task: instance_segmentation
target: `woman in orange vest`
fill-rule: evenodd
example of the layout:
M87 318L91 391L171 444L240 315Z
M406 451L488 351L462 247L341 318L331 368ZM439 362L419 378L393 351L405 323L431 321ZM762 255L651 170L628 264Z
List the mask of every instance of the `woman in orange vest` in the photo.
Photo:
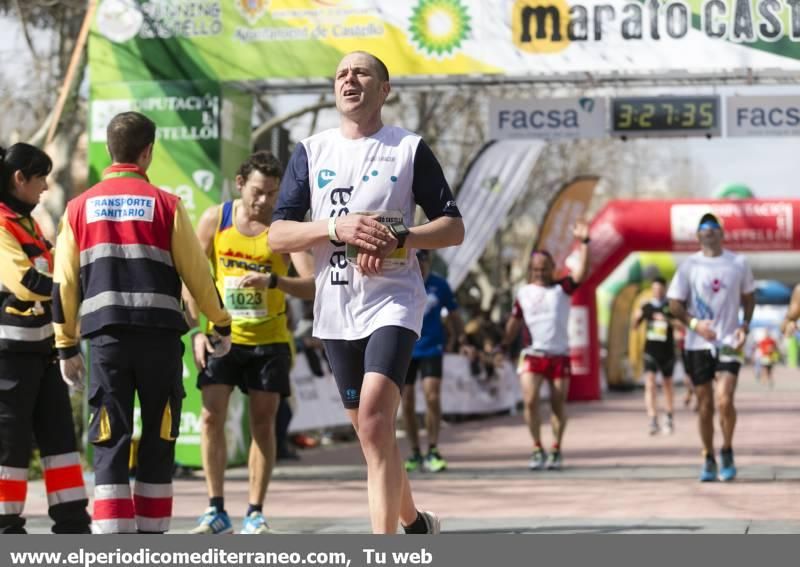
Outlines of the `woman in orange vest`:
M30 215L47 187L46 178L52 168L52 162L44 152L30 145L19 143L5 150L0 147L0 533L26 533L22 513L26 497L28 472L33 438L40 452L50 515L54 523L52 529L53 533L90 533L90 518L86 510L88 502L76 442L67 385L62 381L56 356L51 311L52 272L53 268L52 246L42 235L40 228Z

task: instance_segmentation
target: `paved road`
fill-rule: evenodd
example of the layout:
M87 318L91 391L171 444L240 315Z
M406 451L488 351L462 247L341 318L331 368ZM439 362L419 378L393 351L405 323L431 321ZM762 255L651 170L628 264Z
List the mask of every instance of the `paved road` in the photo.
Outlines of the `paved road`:
M739 411L735 448L740 477L733 483L702 484L696 481L702 460L694 413L682 406L677 410L675 435L650 437L647 433L641 393L609 394L600 402L572 404L564 446L565 470L558 472L530 472L525 468L531 444L520 416L508 416L444 426L440 447L450 464L450 470L436 475L414 474L411 479L418 505L441 514L445 532L474 533L800 533L800 371L778 369L774 391L755 384L751 368L743 370L737 399ZM267 499L266 511L275 530L294 533L348 533L368 531L365 473L358 446L348 444L302 452L302 462L278 468ZM187 530L206 506L205 484L199 472L192 478L175 481L174 533ZM247 503L246 470L235 469L228 472L226 504L238 527ZM33 532L48 530L43 486L39 481L30 487L27 508ZM549 426L543 438L549 444Z

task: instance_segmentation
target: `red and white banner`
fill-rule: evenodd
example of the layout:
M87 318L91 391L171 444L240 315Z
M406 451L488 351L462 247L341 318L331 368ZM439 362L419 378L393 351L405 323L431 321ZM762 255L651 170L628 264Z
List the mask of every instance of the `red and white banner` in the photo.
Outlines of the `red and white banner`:
M794 208L791 202L732 201L710 205L706 204L675 204L671 206L670 214L671 232L675 250L697 250L697 226L702 215L710 211L714 213L723 224L725 246L742 251L788 250L793 248L794 230Z

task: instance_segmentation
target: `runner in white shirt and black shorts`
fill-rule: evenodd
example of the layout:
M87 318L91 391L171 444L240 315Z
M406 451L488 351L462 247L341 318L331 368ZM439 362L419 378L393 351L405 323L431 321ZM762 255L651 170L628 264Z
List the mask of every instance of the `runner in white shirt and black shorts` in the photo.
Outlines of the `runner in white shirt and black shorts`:
M532 343L525 351L519 370L523 396L524 416L533 440L534 448L528 465L531 470L551 469L556 470L562 467L561 444L567 419L565 407L571 375L568 338L568 325L571 295L586 275L588 260L589 227L585 222L579 220L574 229L574 236L580 241L578 267L570 276L559 280L554 278L555 265L551 256L547 251L534 251L531 258L529 272L529 283L519 290L501 345L504 350L516 339L523 325L527 326ZM549 458L541 444L539 408L541 384L547 380L550 388L551 422L554 440Z
M433 513L417 511L395 437L396 416L414 344L420 333L427 298L417 259L410 249L434 249L461 244L465 228L442 169L429 147L417 135L402 128L382 125L381 109L390 91L388 69L378 58L364 51L347 54L337 67L334 84L340 126L305 139L297 145L285 172L268 240L273 252L288 252L312 249L315 266L314 336L322 340L345 407L358 434L367 465L369 504L372 527L374 533L395 533L399 522L407 533L438 533L439 521ZM408 228L414 219L416 205L420 205L430 222ZM303 221L310 210L310 222Z
M700 477L701 482L720 480L731 481L736 475L732 444L736 420L734 397L738 375L743 359L743 346L747 336L755 305L755 286L752 272L744 257L723 249L722 244L724 234L721 222L715 215L708 213L701 217L697 232L702 251L691 256L681 264L673 279L667 294L673 316L687 325L685 344L689 373L697 394L699 423L705 458ZM715 397L720 417L720 424L723 436L719 468L716 462L713 447L714 427L713 422ZM740 307L743 311L743 321L739 319ZM716 397L713 386L716 382Z

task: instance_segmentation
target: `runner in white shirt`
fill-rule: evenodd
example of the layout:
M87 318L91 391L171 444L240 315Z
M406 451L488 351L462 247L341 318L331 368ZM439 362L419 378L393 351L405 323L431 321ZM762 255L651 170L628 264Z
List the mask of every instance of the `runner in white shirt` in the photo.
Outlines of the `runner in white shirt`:
M530 470L552 469L556 470L562 467L561 444L567 419L565 407L571 373L567 330L571 303L571 295L586 275L588 262L589 227L585 222L576 223L573 234L581 243L579 247L578 269L567 277L559 280L554 279L555 265L548 251L536 251L532 254L529 271L529 283L519 290L501 345L505 351L516 338L525 323L533 343L525 352L519 368L523 397L525 420L533 439L534 447L529 463ZM549 459L541 444L539 408L541 384L546 380L550 383L551 422L554 440Z
M670 309L674 317L682 321L688 328L684 347L687 353L688 370L697 395L699 425L705 459L700 479L703 483L716 480L731 481L736 475L732 445L736 419L734 397L739 370L743 359L742 348L747 336L755 305L755 286L752 272L744 257L723 249L722 244L724 234L721 223L715 215L708 213L701 218L697 232L701 251L685 260L679 267L669 289ZM714 427L714 398L720 415L720 425L723 437L719 469L715 460L713 447ZM739 319L740 306L743 310L743 323ZM712 386L716 381L716 396Z
M313 249L316 278L316 295L314 307L314 336L322 339L345 407L358 434L367 465L369 506L373 533L396 533L399 520L407 533L438 533L439 521L433 513L417 511L395 437L396 415L414 344L419 336L427 298L416 257L409 249L434 249L461 244L465 228L441 167L428 146L417 135L397 127L383 125L380 111L390 91L388 71L382 61L367 52L353 52L344 57L337 68L334 86L340 126L311 137L298 144L283 179L269 237L270 248L277 253ZM409 228L418 203L431 222ZM310 210L310 222L302 222Z

